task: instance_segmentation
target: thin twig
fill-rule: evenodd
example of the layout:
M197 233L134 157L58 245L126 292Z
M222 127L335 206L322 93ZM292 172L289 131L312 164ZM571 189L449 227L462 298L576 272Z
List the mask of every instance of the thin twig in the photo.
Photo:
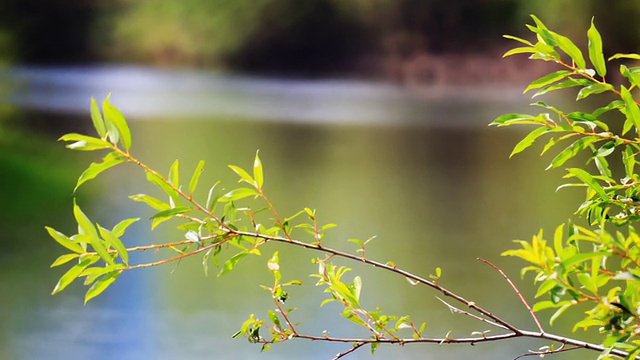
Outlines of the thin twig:
M544 330L540 322L530 306L522 294L510 278L505 274L503 270L491 262L487 260L482 258L478 258L478 260L485 263L492 267L501 274L511 287L518 296L527 309L537 326L540 332L544 334Z
M331 360L336 360L341 358L357 350L361 347L365 345L367 343L361 342L353 345L352 348L349 349L343 352L336 354L336 356Z

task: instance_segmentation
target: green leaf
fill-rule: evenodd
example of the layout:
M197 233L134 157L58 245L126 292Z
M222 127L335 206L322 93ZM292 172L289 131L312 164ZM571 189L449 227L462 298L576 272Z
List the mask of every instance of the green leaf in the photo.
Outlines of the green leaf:
M167 217L172 217L178 214L186 213L187 212L192 210L192 208L191 207L187 207L181 206L182 207L177 207L158 212L150 217L150 219L162 218Z
M599 94L608 91L613 90L614 86L608 83L594 83L584 87L578 92L576 100L580 100L585 98L593 94Z
M110 231L98 225L98 229L101 235L117 252L119 256L120 256L124 263L128 265L129 258L128 256L128 252L125 246L120 239L116 236Z
M102 172L114 166L124 162L128 162L128 159L117 152L114 151L109 153L104 157L102 162L98 163L91 163L89 167L81 174L73 191L75 192L82 184L89 180L93 179Z
M539 78L530 83L528 87L522 92L525 93L532 89L540 88L541 87L552 83L562 79L571 74L573 72L566 70L559 70L546 75Z
M155 209L161 211L167 210L171 208L170 204L169 204L149 195L143 194L135 194L128 197L135 201L142 202L146 203L146 204Z
M624 102L621 100L615 100L613 101L607 105L599 108L592 112L593 117L598 117L603 114L609 111L616 109L620 110L624 108Z
M571 57L571 58L579 69L586 69L586 63L582 53L578 47L568 38L564 36L556 34L556 39L561 50Z
M509 157L511 157L516 154L522 151L531 146L538 137L548 132L550 127L543 126L545 127L540 127L532 131L521 140L514 148Z
M96 101L95 98L91 97L91 116L94 127L99 135L102 139L106 138L107 132L105 125L105 123L100 110Z
M50 267L54 267L62 265L72 260L77 258L81 255L77 254L65 254L60 256L52 263Z
M204 160L200 160L197 165L191 178L189 185L189 194L192 195L196 188L200 177L202 173L204 168L205 162Z
M263 169L261 161L259 157L259 153L257 151L256 154L253 167L253 176L255 180L255 184L257 188L262 188L264 181L263 173Z
M520 38L515 36L509 35L503 35L504 38L516 41L522 43L526 45L533 46L533 44L529 41L525 39Z
M607 71L605 62L603 54L603 45L602 41L601 36L594 24L594 18L592 18L590 27L587 32L588 40L588 46L589 58L594 67L596 71L601 77L605 76Z
M206 205L207 210L212 211L215 206L219 200L220 196L218 193L214 194L214 192L217 186L220 182L221 181L217 181L215 184L210 187L207 198Z
M531 47L517 47L509 50L502 55L503 58L516 54L525 53L535 53L538 51L535 47L529 46Z
M527 114L509 113L511 114L505 114L500 116L493 120L489 125L491 126L495 125L500 126L506 126L511 125L515 123L539 123L536 121L532 121L536 118L534 116Z
M117 139L119 137L121 142L124 149L128 151L131 145L131 136L129 128L125 119L120 110L110 103L109 96L103 102L103 106L104 116L107 122L112 124L118 132L119 136L114 137ZM117 142L112 135L111 140Z
M162 178L154 173L148 171L146 175L148 181L153 183L157 185L161 189L172 199L175 205L181 205L180 197L176 190L175 190Z
M625 66L626 65L621 65L620 68L620 73L629 80L631 84L637 86L635 87L640 87L640 73L636 71L633 71Z
M171 184L176 188L180 188L179 177L179 161L177 158L172 164L170 168L168 179Z
M548 85L545 86L534 94L533 97L536 97L544 94L548 92L578 86L587 86L593 84L594 82L588 79L582 79L567 78L567 80Z
M259 196L259 194L255 189L249 188L239 188L231 191L227 193L220 198L220 201L225 202L229 202L238 200L251 196Z
M48 232L50 236L60 244L66 248L76 253L83 253L87 251L80 245L65 235L46 225L45 228Z
M59 138L59 141L75 141L74 143L66 145L66 147L73 150L77 150L90 151L103 149L112 147L112 144L102 139L98 138L75 133L69 133L71 134L66 134Z
M240 180L237 182L241 182L243 181L255 186L255 182L253 178L242 168L238 166L233 165L229 165L229 168L233 170L236 174L240 176Z
M79 234L85 234L92 238L98 238L98 234L96 228L86 215L82 211L74 199L74 205L73 210L74 216L79 227Z
M118 270L119 271L114 271L107 274L103 276L95 282L93 284L88 290L85 295L84 302L85 304L91 299L103 292L109 285L115 281L122 271Z
M245 257L248 253L246 250L235 255L224 263L220 271L217 275L217 276L221 276L227 273L233 269L241 259Z
M610 59L607 60L621 59L621 58L625 59L629 59L640 60L640 54L632 53L628 54L618 53L608 58Z
M593 176L584 170L579 168L571 168L567 170L570 174L576 177L586 184L595 191L600 196L602 200L607 201L609 200L609 197L605 191L602 187L593 177Z
M124 235L126 229L132 224L141 219L139 218L129 218L121 221L117 224L115 225L111 231L111 233L115 236L120 237Z
M640 131L640 109L628 89L621 85L621 97L624 102L626 107L625 112L626 117L627 117L626 121L632 123L636 128L636 132Z
M546 169L555 168L562 165L568 160L572 158L577 155L581 151L587 149L592 144L603 139L595 136L587 136L577 140L562 151L553 159L551 163Z
M97 237L89 237L88 239L90 243L95 251L107 264L111 265L115 264L113 258L106 249L105 245L102 239L101 239Z
M57 293L63 290L77 278L83 270L93 262L90 257L86 257L81 261L77 264L72 267L66 272L61 277L55 286L52 292L52 295Z

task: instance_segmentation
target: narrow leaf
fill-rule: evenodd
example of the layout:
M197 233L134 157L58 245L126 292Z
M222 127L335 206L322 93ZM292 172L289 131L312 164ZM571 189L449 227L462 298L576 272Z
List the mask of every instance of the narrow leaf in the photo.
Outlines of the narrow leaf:
M610 59L607 60L622 59L620 58L627 59L640 60L640 54L631 53L629 54L618 53L608 58Z
M129 258L128 256L128 252L125 246L120 239L116 236L110 231L98 225L98 229L101 235L117 252L119 256L120 256L124 263L128 265Z
M132 224L141 219L139 218L129 218L121 221L117 224L115 225L111 231L111 233L115 236L120 237L124 234L126 229Z
M224 263L221 270L220 271L217 275L217 276L221 276L227 273L232 270L236 266L238 262L248 254L248 252L244 251L235 255Z
M570 159L577 155L581 151L588 148L590 144L591 144L603 139L601 139L595 136L587 136L577 140L566 148L555 157L547 168L547 169L554 168L560 166Z
M125 119L120 110L110 103L109 96L103 102L103 108L104 114L106 121L112 124L117 129L123 148L128 151L131 145L131 136L129 128Z
M186 207L180 206L182 207L177 207L162 211L159 212L151 216L150 219L162 218L167 217L172 217L178 214L181 214L192 210L192 208L190 207Z
M112 284L121 273L123 271L119 270L118 271L114 271L107 274L103 276L95 282L93 284L88 290L85 295L84 302L85 304L91 299L103 292L110 284Z
M102 139L106 138L107 131L105 125L105 123L100 110L96 101L92 96L91 101L91 107L90 105L91 112L91 116L94 127L99 135Z
M98 234L96 228L86 215L82 211L79 207L74 200L74 205L73 210L74 216L79 227L80 234L85 234L90 237L94 238L98 238Z
M259 196L258 192L254 189L250 188L239 188L231 191L227 193L220 198L220 201L227 202L235 201L238 200L251 196Z
M111 148L112 144L102 139L98 138L75 133L72 133L61 136L58 141L74 141L74 143L66 145L66 147L73 150L77 150L90 151Z
M84 269L92 263L92 259L90 257L86 257L79 263L70 268L65 274L63 274L55 286L52 292L52 295L57 293L63 290L77 278Z
M608 83L594 83L584 87L578 92L576 100L580 100L585 98L590 95L597 94L612 90L614 86Z
M594 19L592 18L590 27L587 32L588 40L588 46L589 58L595 69L598 74L603 78L606 74L606 66L603 53L603 45L602 41L601 36L594 24Z
M640 109L628 89L621 85L621 96L624 102L626 107L625 112L627 119L626 121L632 123L636 128L636 132L640 131Z
M98 163L91 163L89 167L81 174L73 191L75 192L82 184L89 180L93 179L102 172L114 166L124 162L128 162L127 158L114 151L109 153L104 157L102 162Z
M593 176L584 170L579 168L569 168L568 172L579 179L586 184L595 191L604 201L608 201L609 197L605 191L602 187L593 177Z
M572 72L568 70L559 70L546 75L539 78L530 83L528 87L522 92L525 93L532 89L540 88L541 87L552 83L562 79L571 74Z
M81 255L77 254L65 254L60 256L52 263L50 267L54 267L62 265L70 261L79 257Z
M168 179L171 184L176 188L180 188L179 175L179 161L177 158L172 164L170 168Z
M511 157L516 154L524 150L533 144L536 139L540 136L548 132L549 128L545 126L546 127L540 127L532 131L521 140L514 148L509 157Z
M263 175L263 170L261 161L259 157L259 153L257 151L256 153L253 169L253 176L255 180L255 184L257 188L262 188L264 180Z
M76 253L84 253L85 249L80 245L65 235L61 233L50 227L46 226L45 228L48 232L51 237L63 246L68 249Z
M197 165L191 178L189 185L189 194L192 195L196 188L201 174L204 168L205 162L204 160L200 160Z
M170 204L169 204L149 195L143 194L135 194L128 197L132 200L145 203L156 210L163 211L171 208Z
M174 204L179 205L181 204L180 197L176 190L173 189L164 179L152 172L147 172L147 180L157 185L161 189L173 200Z
M242 168L238 166L233 165L229 165L229 168L233 170L236 174L240 176L240 180L237 182L241 182L244 181L252 185L255 185L254 179Z

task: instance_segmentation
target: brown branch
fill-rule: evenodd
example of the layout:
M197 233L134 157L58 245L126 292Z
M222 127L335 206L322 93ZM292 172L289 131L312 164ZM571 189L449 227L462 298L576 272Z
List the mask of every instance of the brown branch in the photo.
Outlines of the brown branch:
M343 352L336 354L336 356L331 360L336 360L341 358L357 350L366 344L366 343L361 342L355 344L349 349Z
M523 295L516 286L510 278L505 274L503 270L491 262L487 260L482 258L478 258L478 260L492 267L501 274L514 291L518 296L520 300L525 306L536 324L540 332L544 333L543 328L539 320L526 300Z

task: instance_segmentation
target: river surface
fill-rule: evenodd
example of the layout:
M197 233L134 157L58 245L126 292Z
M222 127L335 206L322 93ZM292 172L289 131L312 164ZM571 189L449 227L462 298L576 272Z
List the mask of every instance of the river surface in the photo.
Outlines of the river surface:
M99 101L112 92L112 101L128 117L133 135L132 153L163 173L177 157L186 178L200 158L208 162L200 183L211 184L219 179L230 186L236 181L227 164L249 167L258 148L265 167L266 191L282 214L292 214L304 207L316 208L321 222L339 224L328 232L326 243L352 250L345 238L378 236L367 249L367 256L427 276L440 266L443 270L442 284L520 326L536 329L524 308L499 274L475 259L482 256L501 266L523 289L531 284L532 278L519 279L520 261L499 255L512 246L511 239L528 239L542 227L548 232L568 217L583 195L577 191L554 192L562 177L562 170L544 171L550 158L538 158L539 147L508 160L509 153L524 131L486 127L493 118L505 112L533 111L518 87L428 87L412 90L399 85L348 80L306 80L255 78L187 70L162 70L125 66L73 68L15 68L0 72L3 105L9 104L24 122L23 127L38 134L38 139L50 145L65 131L90 132L89 99L94 95ZM48 265L62 252L41 228L46 224L73 234L71 181L65 183L67 194L56 206L10 238L2 239L2 246L11 249L0 257L0 359L328 359L349 346L297 340L281 344L266 352L242 339L231 338L251 312L262 318L273 307L268 294L258 286L270 282L265 263L273 251L279 250L284 279L300 278L305 285L291 290L287 306L297 307L293 317L302 323L299 329L317 335L326 329L330 335L349 336L355 328L337 314L340 308L334 303L319 307L324 295L307 275L316 269L310 260L319 254L274 244L264 248L262 257L249 258L224 277L204 276L199 258L154 268L126 272L105 293L83 306L83 288L79 283L54 296L48 295L66 266L49 270ZM404 278L336 259L362 276L364 305L398 315L410 314L416 322L427 321L427 336L466 336L489 328L462 315L451 314L429 289L411 286ZM111 170L79 191L77 200L93 220L111 226L124 217L152 215L150 209L127 199L128 195L155 191L136 167L125 166ZM548 344L519 340L473 346L447 345L380 346L375 359L507 359ZM151 233L146 219L132 226L124 238L127 246L179 239L181 235L165 223ZM79 173L91 162L100 160L97 153L61 151L55 158ZM36 176L39 188L52 187L49 170ZM18 190L4 201L5 207L26 201ZM348 359L371 359L369 348L353 353ZM4 229L25 221L10 216L1 220ZM576 359L586 353L568 352L553 358ZM37 163L41 155L36 143L28 158ZM570 333L562 323L548 331ZM532 300L533 291L523 291Z

